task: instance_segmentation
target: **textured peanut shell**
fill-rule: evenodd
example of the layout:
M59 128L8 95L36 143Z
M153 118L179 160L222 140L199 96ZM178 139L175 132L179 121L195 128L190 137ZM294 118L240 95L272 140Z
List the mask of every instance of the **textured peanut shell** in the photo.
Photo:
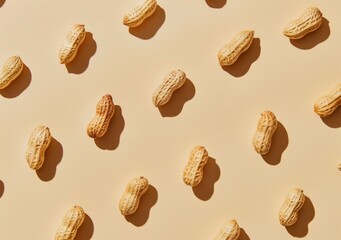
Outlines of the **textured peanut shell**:
M236 62L240 55L248 49L251 45L253 40L254 32L253 30L246 30L240 32L236 35L235 35L231 41L219 50L218 55L218 59L221 66L227 66L231 65Z
M305 196L302 189L295 188L288 193L284 202L279 212L279 220L281 225L286 226L290 226L294 224L295 224L298 219L298 212L302 207L304 203L305 199Z
M182 70L178 69L176 69L166 74L163 81L159 86L154 92L152 98L153 103L155 107L158 107L163 105L167 103L170 99L174 91L180 88L185 83L186 79L186 75Z
M315 7L311 7L307 9L306 9L299 18L292 21L288 23L284 29L283 34L291 39L299 39L303 37L310 32L312 32L316 30L321 26L323 19L321 11L317 8Z
M62 64L66 64L71 62L75 57L80 46L83 42L85 38L86 34L85 30L84 25L79 24L75 25L74 25L70 32L67 35L65 41L62 46L59 52L59 57L61 65Z
M87 134L92 138L99 138L103 136L106 132L109 126L111 118L113 117L115 110L115 106L113 102L112 97L111 95L107 94L106 96L105 94L97 104L96 109L96 114L94 118L92 119L88 125L87 130Z
M78 228L81 226L85 218L85 213L83 209L79 206L74 206L68 210L63 219L61 227L58 229L55 236L55 240L73 240L76 236Z
M240 228L236 220L232 219L232 220L227 221L221 228L217 235L215 236L214 240L237 240L240 234Z
M270 149L272 141L273 134L274 134L277 128L277 120L274 114L270 111L263 111L257 125L257 128L252 141L253 146L257 153L264 155L268 153Z
M133 28L138 26L142 24L144 20L152 15L155 11L157 7L157 1L155 0L145 0L139 5L134 8L124 16L123 20L123 24Z
M331 115L341 104L341 84L340 84L336 86L326 95L321 97L316 100L314 106L314 110L319 116L324 117Z
M197 146L191 151L188 162L183 172L183 180L185 184L193 187L199 184L201 181L203 177L203 169L208 160L208 153L204 146Z
M2 68L0 72L0 89L4 89L5 88L14 80L20 75L23 69L24 65L20 57L18 56L13 56L8 59L7 59Z
M37 126L39 127L35 128L31 135L29 139L27 148L26 153L26 159L30 168L34 170L37 170L43 166L45 156L45 152L49 145L51 141L51 135L48 127L42 126Z
M149 185L148 180L142 176L135 178L130 181L129 182L121 198L119 203L119 207L121 214L125 216L133 214L138 208L140 200L140 199L144 193L145 194L148 189Z

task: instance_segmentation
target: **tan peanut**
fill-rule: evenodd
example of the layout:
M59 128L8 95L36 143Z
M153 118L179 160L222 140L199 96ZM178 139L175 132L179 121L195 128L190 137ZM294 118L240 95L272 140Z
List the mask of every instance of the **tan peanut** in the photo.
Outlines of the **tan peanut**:
M292 21L288 23L284 29L283 34L291 39L299 39L303 37L310 32L312 32L316 30L321 26L323 19L321 11L317 8L315 7L311 7L307 9L306 9L299 18Z
M62 46L59 52L59 57L61 65L62 64L66 64L71 62L75 57L80 46L83 42L85 38L86 34L85 30L84 25L78 24L73 26L73 27L67 35L65 41Z
M215 236L214 240L236 240L239 238L240 232L240 228L236 220L234 219L227 221L221 228L217 235Z
M254 134L252 142L253 146L257 153L264 155L268 153L270 149L272 141L272 137L275 132L277 128L277 120L274 114L270 111L263 111L260 118L258 122L256 131Z
M24 65L20 57L18 56L12 56L5 62L0 72L0 89L4 89L5 88L14 80L20 75L23 69Z
M298 219L298 212L302 207L304 203L305 199L305 194L304 196L303 190L296 188L290 191L287 195L285 200L279 212L279 220L281 225L286 226L290 226L294 224L295 224Z
M240 55L244 52L251 46L253 39L254 35L254 31L252 30L247 30L239 32L237 35L235 35L231 41L219 50L218 55L218 59L221 66L227 66L231 65L236 62Z
M94 118L92 119L88 125L87 130L87 134L92 138L99 138L103 136L106 132L109 126L112 117L113 117L115 110L115 106L113 102L112 97L111 95L107 94L106 96L105 94L97 104L96 109L96 114Z
M152 98L153 103L155 107L158 107L163 105L167 103L170 99L174 91L180 88L185 83L186 79L186 75L182 70L178 69L176 69L166 74L163 81L159 86L154 92Z
M42 126L37 126L39 127L35 128L30 137L28 142L28 146L26 152L26 159L30 168L34 170L38 170L43 165L45 156L45 152L49 145L51 141L51 135L48 127Z
M81 226L85 218L85 213L83 209L79 206L75 206L71 208L70 208L64 216L61 227L57 230L55 237L55 240L73 240L76 236L78 228Z
M333 88L327 95L321 97L316 100L314 106L314 110L319 116L324 117L331 115L341 104L341 84L339 84Z
M149 184L147 179L141 176L140 176L129 181L128 185L126 187L125 191L122 196L119 203L119 207L121 214L125 216L133 214L137 209L139 205L140 199L145 192L148 190Z
M188 162L183 172L183 180L185 184L193 187L199 184L203 178L203 169L209 158L207 150L202 146L197 146L191 151Z
M123 24L133 28L138 26L142 24L144 20L152 15L155 11L157 7L157 1L155 0L143 0L140 5L137 6L131 10L124 16L123 20Z

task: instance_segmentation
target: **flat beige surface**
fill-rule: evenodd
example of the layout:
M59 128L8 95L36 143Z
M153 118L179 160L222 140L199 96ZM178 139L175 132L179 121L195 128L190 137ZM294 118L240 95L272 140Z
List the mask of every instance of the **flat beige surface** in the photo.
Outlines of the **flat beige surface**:
M0 191L0 239L13 240L24 239L45 240L52 239L67 209L74 205L81 205L88 215L77 236L77 240L188 239L212 239L226 219L235 218L243 229L241 239L339 239L341 235L341 173L336 169L341 159L341 108L331 116L321 120L312 110L315 99L341 81L341 3L336 0L325 1L223 0L172 1L160 0L156 14L137 29L130 30L122 24L122 16L139 2L134 0L123 1L45 0L2 0L0 11L0 63L15 54L20 55L27 67L21 77L0 93L1 126ZM326 17L320 29L300 41L292 42L282 35L283 27L310 6L318 6ZM46 154L46 162L41 170L34 172L26 165L25 154L28 138L35 127L41 124L48 126L54 139ZM95 141L86 135L86 126L94 114L97 101L107 92L112 95L117 108L108 133L103 139ZM263 110L273 110L281 124L275 134L271 152L263 158L254 151L251 142L259 116ZM216 57L217 51L238 32L245 29L255 29L255 39L250 49L231 67L224 70L219 65ZM143 199L137 213L127 219L119 214L118 202L129 180L140 175L145 176L152 186ZM171 102L159 110L153 106L151 99L154 90L162 80L166 72L177 67L185 71L189 79L183 88L174 94ZM191 189L182 182L182 173L190 152L197 145L205 145L211 158L205 169L205 176L201 186ZM287 192L294 187L301 187L308 198L296 225L287 229L279 224L278 211ZM87 37L74 62L67 67L59 64L58 51L68 30L75 23L86 24Z

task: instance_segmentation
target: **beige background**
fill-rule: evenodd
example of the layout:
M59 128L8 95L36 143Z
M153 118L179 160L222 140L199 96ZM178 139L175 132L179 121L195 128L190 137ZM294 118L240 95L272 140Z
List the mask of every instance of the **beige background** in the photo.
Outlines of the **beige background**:
M341 174L337 169L341 154L340 142L341 108L331 116L321 120L311 109L316 98L324 94L341 81L341 39L340 2L336 0L324 1L223 0L173 1L160 0L157 13L137 29L130 30L122 24L122 16L139 1L90 1L2 0L0 11L0 63L15 54L20 55L27 66L22 75L5 90L0 91L1 126L0 191L0 239L12 240L23 239L52 240L66 210L76 204L82 206L88 215L76 239L164 239L212 239L225 220L235 218L243 229L240 239L337 239L341 237ZM291 42L281 34L283 27L310 6L318 6L326 17L320 29L299 41ZM54 138L46 154L46 162L41 170L34 172L28 166L25 159L26 144L31 133L38 124L48 125ZM86 135L86 126L94 114L97 101L106 93L112 94L117 110L107 134L103 139L95 141ZM263 158L254 151L251 141L260 113L266 109L274 112L281 124L275 134L271 152ZM216 52L238 32L245 29L255 29L255 39L250 49L231 67L223 69L218 65ZM140 175L146 176L152 186L143 198L138 212L127 219L119 214L118 203L128 181ZM165 73L175 68L184 69L189 79L182 89L177 91L170 102L159 110L153 106L151 99L152 93L162 80ZM190 152L197 145L205 145L211 158L205 169L205 178L200 186L192 189L182 182L182 173ZM58 63L58 50L68 30L74 23L83 23L89 33L75 61L67 67ZM294 187L304 188L307 199L296 225L287 229L278 223L278 211L287 192Z

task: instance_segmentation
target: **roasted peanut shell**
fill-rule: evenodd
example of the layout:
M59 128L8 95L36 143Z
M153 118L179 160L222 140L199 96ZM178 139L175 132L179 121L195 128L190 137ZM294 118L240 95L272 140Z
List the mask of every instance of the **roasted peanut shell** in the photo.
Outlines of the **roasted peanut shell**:
M270 111L263 111L257 125L257 128L252 141L253 146L257 153L264 155L268 153L270 149L272 141L272 137L275 132L277 128L277 120L274 114Z
M247 30L239 32L237 35L235 35L231 41L219 50L218 55L218 59L221 66L227 66L231 65L236 62L240 55L244 52L251 46L253 39L254 35L254 31L252 30Z
M178 69L176 69L166 74L163 81L159 86L154 92L152 98L153 103L155 107L158 107L163 105L167 103L170 99L175 90L179 89L185 83L186 79L186 75L182 70Z
M306 9L299 18L288 23L284 29L283 34L291 39L299 39L303 37L310 32L312 32L316 30L321 26L323 19L321 11L317 8L315 7L311 7L307 9Z
M62 46L59 52L59 57L61 65L62 64L66 64L71 62L75 57L80 46L83 42L85 38L86 34L86 33L84 25L79 24L75 25L74 25L70 32L67 35L65 41Z
M5 88L14 80L20 75L22 71L24 66L23 62L19 56L12 56L5 62L0 72L0 89L4 89Z
M236 240L239 238L240 232L240 228L236 220L234 219L227 221L221 228L217 235L215 236L214 240Z
M79 206L75 206L71 208L70 208L64 216L61 227L57 230L55 237L55 240L73 240L76 236L78 228L81 226L85 218L85 213L83 209Z
M201 181L203 177L203 169L208 160L208 153L204 146L197 146L191 151L188 162L183 172L183 180L185 184L193 187L199 184Z
M144 20L152 15L155 11L157 7L157 1L155 0L143 0L140 5L134 8L124 16L123 20L123 24L133 28L138 26L142 24Z
M326 117L332 114L341 104L341 84L339 84L333 88L327 95L321 97L316 100L314 106L314 110L318 115L322 117Z
M143 194L145 194L149 187L149 184L147 179L141 176L136 178L135 178L130 181L129 182L121 198L119 203L119 207L121 214L125 216L133 214L137 209L139 205L140 199L141 198Z
M99 138L103 136L106 132L109 126L111 118L113 117L115 110L115 106L113 102L112 97L111 95L107 94L106 96L105 94L97 104L96 109L96 114L94 118L92 119L88 125L87 130L87 134L92 138Z
M34 170L37 170L43 166L45 156L45 152L49 145L51 141L51 135L48 127L42 126L37 126L39 127L35 128L30 137L28 142L28 146L26 152L26 159L30 168Z
M304 203L305 199L305 196L302 189L296 188L295 188L288 193L284 202L279 212L279 220L281 225L286 226L290 226L294 224L295 224L298 219L298 212L302 207Z

